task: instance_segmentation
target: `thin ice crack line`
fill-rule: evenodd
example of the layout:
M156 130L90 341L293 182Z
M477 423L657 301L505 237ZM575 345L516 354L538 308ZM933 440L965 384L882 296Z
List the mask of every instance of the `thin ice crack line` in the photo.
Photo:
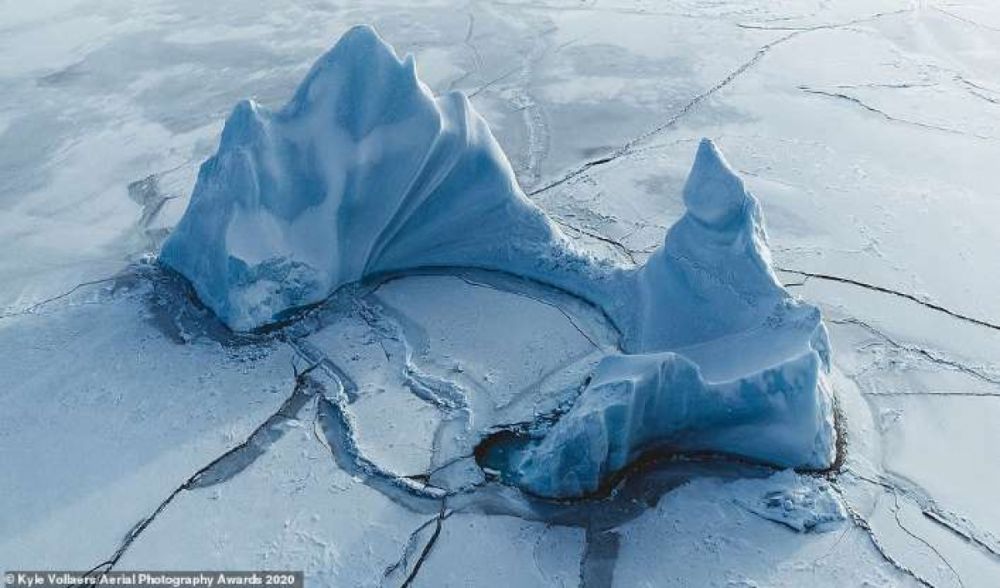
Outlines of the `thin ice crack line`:
M949 17L974 27L994 32L1000 32L1000 28L994 27L960 16L937 5L932 5L931 8Z
M746 71L758 63L770 50L802 33L804 31L794 31L760 47L751 58L730 72L721 80L706 90L700 93L687 102L672 116L664 122L632 139L607 156L587 162L556 180L529 192L528 196L534 196L558 186L579 176L594 167L609 163L632 153L638 144L649 138L661 133L676 124L702 102L730 84Z
M1000 558L1000 552L997 548L990 544L988 540L992 540L992 536L986 531L987 540L980 537L983 532L978 529L970 522L972 529L964 528L953 521L952 518L963 519L962 515L956 514L941 508L932 497L925 495L919 487L905 479L902 480L912 488L901 487L898 474L891 477L880 475L876 480L851 469L845 469L846 473L862 481L882 488L891 492L898 492L915 502L925 517L950 532L979 548L992 557Z
M821 24L817 25L798 27L792 27L770 26L745 23L736 23L738 27L751 30L780 31L809 32L823 30L828 30L852 26L869 22L890 16L908 13L913 11L915 7L911 7L890 11L882 12L840 23Z
M918 355L933 363L950 367L962 373L991 384L1000 385L1000 378L990 374L988 369L982 366L972 367L955 360L949 359L922 347L900 343L877 328L862 320L854 318L829 320L830 324L857 326L878 337L893 348ZM967 393L967 395L976 395L976 393ZM863 349L868 346L862 346L859 350ZM948 394L948 392L941 392L941 394ZM981 395L994 395L987 393ZM959 393L950 393L954 395Z
M881 13L840 23L834 23L792 30L787 34L761 46L750 59L743 63L710 88L695 96L663 123L630 140L608 156L588 161L559 178L541 187L528 192L528 196L534 196L565 183L583 174L592 168L612 162L622 157L630 155L635 151L638 144L668 129L676 124L702 102L729 85L749 69L754 66L775 47L803 34L820 30L834 29L872 21L888 16L913 11L912 7L899 10Z
M413 568L400 588L407 588L412 585L423 565L429 557L440 535L443 525L444 520L450 516L451 512L446 510L446 500L442 500L441 509L436 519L435 528L431 536L425 545Z
M31 314L38 310L42 307L70 296L79 290L86 287L111 282L119 278L119 275L82 282L77 284L67 291L34 303L22 309L10 311L0 314L0 319L2 319Z
M370 329L379 335L378 342L387 361L391 363L391 355L385 344L386 340L397 341L403 348L403 374L405 385L420 399L449 414L468 408L468 396L461 385L448 379L423 371L413 360L413 351L407 341L405 331L398 321L387 315L382 304L370 302L359 298L355 302L358 313ZM370 294L374 295L379 288L374 288Z
M383 580L387 579L401 569L405 571L409 566L409 558L416 546L416 542L420 533L430 526L437 523L440 513L422 523L415 529L410 534L404 547L403 553L399 559L395 562L386 567L383 573Z
M936 131L954 135L971 137L982 140L991 141L996 137L967 132L962 130L894 116L865 102L857 97L840 92L835 92L804 86L798 86L799 90L806 93L845 101L851 103L888 121L923 129Z
M974 533L957 525L942 513L932 509L924 509L922 513L925 517L967 541L979 547L995 557L1000 558L1000 551L995 547L973 534Z
M910 537L924 545L934 553L949 569L955 577L961 587L964 588L965 584L960 575L947 558L935 547L930 542L916 534L903 524L900 514L899 494L894 488L892 492L894 505L893 512L893 516L898 527Z
M314 364L300 372L296 369L293 389L290 395L281 405L278 410L267 418L246 437L244 441L228 450L198 470L172 491L157 507L152 513L144 517L129 529L116 550L111 557L90 569L89 573L95 573L99 570L103 573L110 572L131 546L149 526L172 502L182 491L196 488L200 478L227 457L249 446L255 437L276 418L282 416L283 411L309 381L308 374L316 368L319 364ZM92 586L92 584L85 584L81 586Z
M538 297L530 295L522 292L520 295L550 307L561 313L574 328L582 336L598 351L605 349L595 341L576 321L567 311L556 304ZM491 285L482 282L478 282L466 276L458 275L457 277L470 286L490 289L501 292L505 292Z
M630 263L636 266L637 262L632 252L629 248L619 241L592 230L578 226L554 216L551 219L558 224L609 245L626 257Z
M483 66L483 61L481 53L472 41L473 39L475 27L475 14L471 11L467 12L468 20L468 24L466 34L464 38L463 43L469 50L473 58L473 64L476 71L481 71Z
M849 278L828 274L812 272L775 266L776 271L792 274L808 278L842 283L894 296L908 300L930 309L970 323L995 330L1000 331L1000 324L966 315L937 304L924 300L913 295L877 285Z
M335 419L342 430L339 443L334 444L330 439L325 441L318 434L314 435L330 453L338 467L349 473L355 472L366 479L395 488L417 499L439 500L449 495L449 492L441 488L412 479L384 469L362 453L355 436L353 420L346 406L350 400L350 387L357 386L351 380L341 380L341 369L320 351L311 347L307 349L302 346L303 340L289 339L288 341L293 350L315 366L321 368L326 375L336 383L338 390L332 397L322 393L318 395L317 417L313 424L325 428L322 422L325 417ZM350 470L342 465L342 461L349 464Z
M847 499L842 490L837 489L841 496L843 505L855 526L865 532L871 544L884 561L900 572L908 576L926 588L936 588L934 585L911 569L900 562L891 555L888 552L872 528L868 520L855 509Z
M472 91L466 96L471 100L486 90L514 75L523 72L547 56L550 48L546 47L537 55L533 57L530 53L520 64L513 67L502 73L498 76L482 84ZM556 29L553 27L541 32L539 39L552 34ZM566 43L555 48L555 52L559 51L570 43ZM515 112L519 112L528 106L516 109Z

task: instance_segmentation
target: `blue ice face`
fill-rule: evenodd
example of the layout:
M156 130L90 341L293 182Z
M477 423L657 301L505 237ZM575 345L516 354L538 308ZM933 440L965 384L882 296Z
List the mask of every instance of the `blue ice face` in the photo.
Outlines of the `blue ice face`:
M435 98L417 79L412 57L402 60L368 27L355 27L318 61L285 107L272 113L247 100L237 105L226 123L217 153L202 165L188 210L164 246L159 260L188 278L203 301L233 330L252 330L280 320L297 308L320 302L343 285L381 274L428 267L473 267L506 272L555 286L601 307L621 331L627 355L607 357L575 405L540 442L524 445L509 463L508 478L539 495L574 496L591 492L651 447L730 453L780 465L822 467L832 459L833 437L828 396L819 376L827 350L825 332L817 310L791 298L773 276L759 205L710 140L701 142L683 195L687 213L668 232L663 244L641 268L620 268L578 250L520 190L509 164L484 121L459 92Z

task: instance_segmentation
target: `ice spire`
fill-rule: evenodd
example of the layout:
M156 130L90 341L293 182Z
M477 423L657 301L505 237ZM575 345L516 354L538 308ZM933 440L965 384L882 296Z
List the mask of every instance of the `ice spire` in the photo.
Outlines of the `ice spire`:
M714 143L709 139L701 139L694 163L683 190L683 199L689 213L702 222L714 227L724 226L733 220L747 205L749 198L742 180L732 169Z

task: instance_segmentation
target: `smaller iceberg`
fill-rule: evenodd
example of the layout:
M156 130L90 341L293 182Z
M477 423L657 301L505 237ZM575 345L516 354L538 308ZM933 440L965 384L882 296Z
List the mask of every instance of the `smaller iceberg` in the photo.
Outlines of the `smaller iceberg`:
M818 310L789 296L772 272L759 205L711 141L702 141L683 193L687 212L669 231L664 242L643 267L622 277L634 312L620 317L630 354L605 357L572 408L539 440L508 460L504 477L536 495L569 498L594 493L640 456L651 451L722 454L784 467L825 468L835 459L835 437L831 396L824 384L823 373L828 366L828 338Z

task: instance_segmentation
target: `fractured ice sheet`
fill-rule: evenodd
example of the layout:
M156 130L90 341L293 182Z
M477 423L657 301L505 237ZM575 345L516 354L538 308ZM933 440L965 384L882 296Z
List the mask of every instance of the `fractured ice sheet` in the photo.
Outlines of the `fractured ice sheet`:
M532 522L509 516L481 515L459 513L448 517L443 524L432 553L424 563L413 587L458 586L488 586L501 584L522 587L571 587L579 585L579 561L584 553L584 532L578 528L555 526L539 522ZM507 564L511 561L520 562L515 567Z
M401 61L370 27L352 28L312 69L286 107L272 114L251 102L240 102L226 123L217 154L203 164L188 210L164 247L159 260L188 277L201 299L234 330L250 330L292 317L296 310L323 300L346 284L407 271L469 267L503 272L558 288L598 306L622 334L617 348L633 355L607 357L574 407L541 442L503 466L509 480L544 496L575 496L593 492L649 449L722 453L787 467L823 468L831 464L835 452L831 402L819 374L829 361L827 337L818 310L789 296L772 271L759 205L710 140L702 141L683 192L686 214L669 230L663 244L642 267L625 268L580 252L520 190L511 168L485 124L460 92L436 98L418 81L412 55ZM439 376L420 374L407 359L408 385L419 394L455 408L467 396Z
M807 585L819 578L844 586L915 586L920 585L881 567L878 555L869 547L869 538L859 529L843 523L836 532L803 534L753 513L740 504L739 500L754 500L776 486L770 479L746 479L733 482L705 478L693 481L664 496L655 507L619 528L622 540L614 576L614 586L685 586L793 587ZM703 562L695 566L686 562Z
M328 450L318 441L310 418L304 418L244 473L225 484L186 492L152 523L120 562L123 569L254 569L266 564L271 569L292 569L304 571L307 584L338 586L380 586L384 570L397 559L411 531L432 515L411 512L337 468Z
M109 557L132 526L153 511L171 491L217 457L244 441L254 428L280 408L293 389L292 352L284 346L260 345L241 348L206 340L184 344L153 328L149 285L142 282L136 290L79 297L56 308L0 321L0 353L5 359L0 375L0 396L5 424L0 429L0 463L19 474L0 478L0 530L0 565L34 567L61 565L85 569Z
M347 409L357 423L357 441L363 452L387 469L400 474L419 474L440 468L462 456L470 456L489 428L507 423L531 421L536 415L550 413L572 400L606 348L613 348L618 333L603 319L599 311L562 292L500 274L467 271L444 275L426 274L395 278L349 300L343 297L318 312L320 326L304 338L305 343L326 357L338 358L338 365L351 385ZM433 477L468 477L451 467ZM505 334L482 341L483 333Z

